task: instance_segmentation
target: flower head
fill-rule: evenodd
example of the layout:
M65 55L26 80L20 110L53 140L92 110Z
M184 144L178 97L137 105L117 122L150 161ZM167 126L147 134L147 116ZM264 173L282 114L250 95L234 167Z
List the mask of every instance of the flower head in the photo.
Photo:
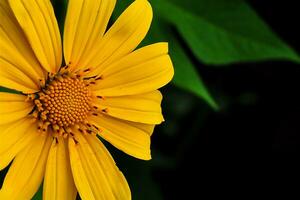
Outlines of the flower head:
M105 139L117 148L134 157L146 160L150 160L150 138L155 125L163 121L160 104L163 96L157 89L168 83L173 77L173 68L166 43L158 43L135 50L146 34L150 26L152 18L152 10L148 0L135 0L107 31L107 25L117 0L69 0L62 45L60 33L50 0L0 0L0 85L20 92L15 94L0 92L0 171L12 162L0 192L0 199L31 199L43 181L43 199L75 199L78 192L82 199L131 199L130 189L123 175L118 169L111 156L98 137Z

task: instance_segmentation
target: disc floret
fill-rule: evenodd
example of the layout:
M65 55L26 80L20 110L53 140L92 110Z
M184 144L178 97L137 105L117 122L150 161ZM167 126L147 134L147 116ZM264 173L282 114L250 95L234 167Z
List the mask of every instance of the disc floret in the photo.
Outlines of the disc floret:
M35 107L32 115L39 121L38 129L44 132L46 132L50 126L53 130L53 131L61 135L65 135L70 133L70 127L80 124L86 124L86 120L88 116L93 110L92 101L92 94L89 87L89 82L77 76L72 76L68 74L59 74L50 78L45 82L47 82L40 92L34 94L28 95L28 99L33 101Z

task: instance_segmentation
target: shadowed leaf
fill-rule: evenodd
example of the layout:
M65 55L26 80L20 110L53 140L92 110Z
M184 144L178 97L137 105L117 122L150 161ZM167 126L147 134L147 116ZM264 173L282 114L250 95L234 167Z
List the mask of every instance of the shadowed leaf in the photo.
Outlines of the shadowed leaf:
M169 22L175 25L178 30L197 58L207 64L220 65L241 62L258 61L272 59L282 59L300 62L300 58L295 51L277 37L271 30L257 15L243 0L188 0L184 1L178 0L152 0L151 2L159 16L164 18Z

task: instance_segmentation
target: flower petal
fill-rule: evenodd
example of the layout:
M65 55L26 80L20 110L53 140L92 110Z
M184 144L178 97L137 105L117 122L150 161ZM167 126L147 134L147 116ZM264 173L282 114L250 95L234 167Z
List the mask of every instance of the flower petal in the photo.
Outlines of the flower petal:
M141 130L146 133L150 136L152 136L153 133L156 125L150 124L146 124L133 122L127 121L128 124Z
M33 108L33 104L30 102L25 102L26 96L18 94L16 94L4 93L0 92L0 109L1 107L0 114L0 125L7 124L18 120L24 118L31 112Z
M49 72L56 73L61 64L62 60L61 38L58 26L52 6L50 0L9 0L10 5L12 10L15 15L17 20L22 28L36 56L40 62L43 67Z
M92 49L98 46L94 44L98 44L102 38L107 26L110 17L115 6L116 0L70 0L68 5L68 9L66 18L64 36L64 52L66 63L70 63L71 68L81 67L80 63L89 55Z
M58 139L53 140L50 150L47 162L46 171L44 180L43 191L43 200L55 200L59 199L66 200L72 200L76 199L77 191L73 179L70 166L69 153L68 153L66 141L61 137L56 138Z
M151 143L150 139L150 135L145 130L140 128L138 124L135 127L135 123L127 123L127 121L121 120L107 116L103 115L97 117L93 116L89 118L89 121L97 126L101 130L97 133L103 138L120 150L130 155L139 159L147 160L151 160L150 143Z
M94 88L96 95L101 96L116 96L131 95L143 93L150 92L159 88L163 86L169 82L172 78L174 74L173 64L169 56L167 55L168 49L167 43L158 43L153 45L147 46L135 51L127 56L107 67L101 72L99 70L102 79Z
M142 123L153 124L160 124L164 120L162 114L161 106L162 96L159 91L154 91L148 93L137 95L128 96L114 97L106 97L99 99L95 105L100 109L104 111L103 113L114 117L126 120L131 121Z
M8 195L0 190L0 199L9 199L9 196L6 196Z
M96 200L131 200L131 195L130 190L126 180L115 164L111 156L104 146L96 136L92 135L83 136L82 134L76 132L75 135L76 140L69 138L69 148L71 164L72 171L76 186L80 195L82 199Z
M38 91L38 77L35 78L37 79L33 79L31 75L28 75L28 72L26 72L26 68L23 67L27 65L27 64L23 57L22 57L13 49L9 46L7 44L9 43L4 42L1 37L0 40L0 44L1 48L0 53L0 85L9 88L17 90L24 92L32 93Z
M2 0L0 3L0 47L1 45L0 54L0 85L6 87L17 90L25 92L34 92L38 90L38 80L44 76L44 72L42 68L36 58L26 38L18 24L8 4L7 0Z
M0 126L0 139L1 137L0 144L0 170L4 169L12 160L17 154L18 153L30 143L34 137L34 133L37 128L37 127L33 121L29 118L25 118L15 122Z
M146 0L135 0L122 14L104 36L101 42L94 44L94 47L90 53L80 65L85 66L92 68L96 68L100 66L105 65L117 60L133 51L145 37L148 31L153 17L152 10L150 3Z
M50 134L43 134L36 132L31 132L36 136L28 147L18 154L14 160L5 178L3 185L1 189L1 193L6 194L3 196L10 197L6 199L17 199L15 200L24 199L31 199L37 191L43 179L45 170L47 157L51 143Z

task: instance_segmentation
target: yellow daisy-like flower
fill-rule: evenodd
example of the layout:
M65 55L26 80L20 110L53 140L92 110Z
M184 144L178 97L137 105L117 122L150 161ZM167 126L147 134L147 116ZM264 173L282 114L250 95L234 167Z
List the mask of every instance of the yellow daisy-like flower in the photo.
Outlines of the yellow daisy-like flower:
M162 96L158 89L168 83L172 78L174 72L166 43L158 43L135 50L146 34L150 26L152 18L152 10L148 0L135 0L106 32L106 27L114 8L116 0L69 0L64 32L63 47L58 26L50 0L0 0L0 86L20 91L20 94L0 93L0 170L4 169L13 160L0 191L0 200L23 200L31 199L44 179L43 199L64 200L75 199L78 191L82 199L88 200L97 199L111 200L116 199L131 199L130 189L122 173L118 170L111 156L99 139L97 135L109 142L117 148L134 157L146 160L150 160L150 138L155 125L162 122L161 104ZM62 54L66 64L62 65Z

